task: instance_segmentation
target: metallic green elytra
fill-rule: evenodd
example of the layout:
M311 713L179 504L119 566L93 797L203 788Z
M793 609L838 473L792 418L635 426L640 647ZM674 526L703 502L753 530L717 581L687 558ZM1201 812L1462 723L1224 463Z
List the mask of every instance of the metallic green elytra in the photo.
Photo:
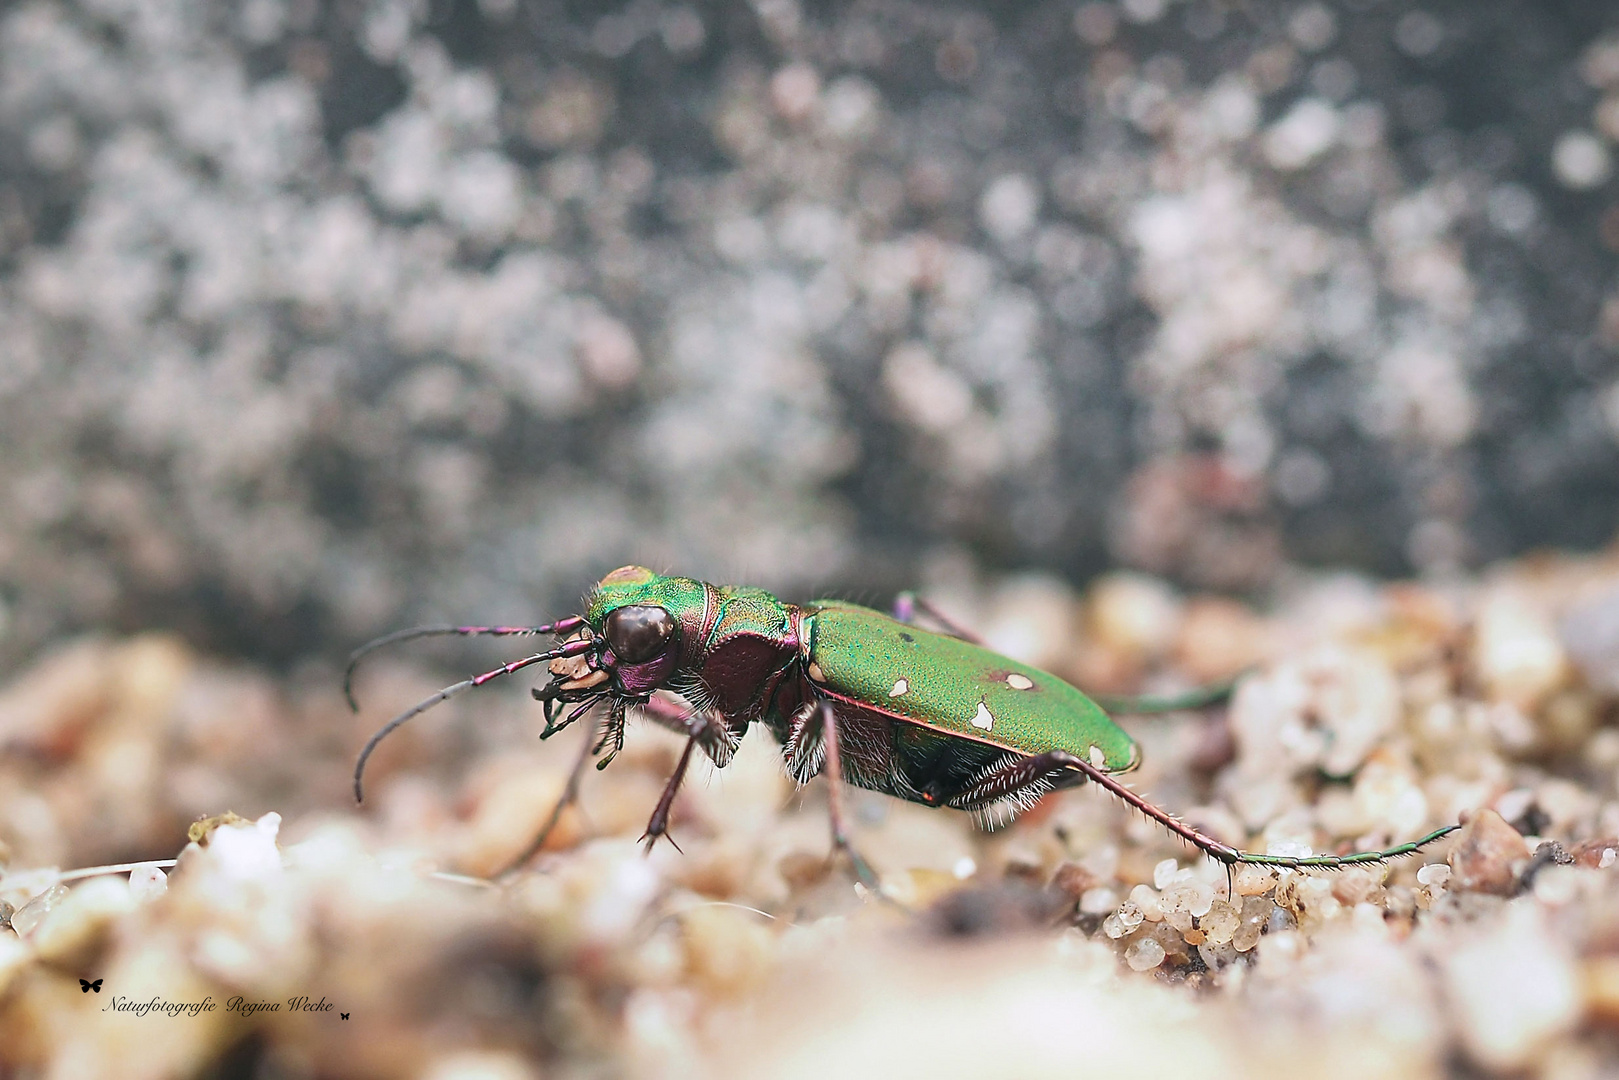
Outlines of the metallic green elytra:
M1294 867L1337 867L1403 856L1457 827L1451 826L1394 849L1345 855L1279 856L1245 853L1182 822L1115 779L1140 763L1139 746L1089 696L1047 672L1011 660L971 641L837 599L793 605L757 588L716 585L629 565L606 575L589 595L583 614L533 627L422 627L386 636L355 652L348 667L382 644L426 635L557 635L561 644L451 686L397 717L375 735L362 752L354 773L357 798L366 759L383 736L418 713L455 694L538 663L548 663L551 680L533 695L545 704L545 738L599 708L596 735L586 741L567 792L572 799L583 764L595 755L605 767L622 744L629 709L685 735L688 743L648 825L647 838L666 835L669 812L694 750L701 749L719 768L728 764L751 725L762 724L778 739L788 773L801 784L823 773L831 782L834 843L851 854L863 878L870 874L849 846L840 820L838 780L921 804L968 810L987 823L1001 822L1056 789L1094 782L1226 865L1245 862ZM681 701L655 696L659 690L677 694Z
M1008 659L978 645L897 621L889 615L841 601L821 600L806 606L810 680L835 696L892 712L895 716L952 736L1030 755L1063 750L1110 772L1128 771L1140 763L1138 744L1086 695L1057 677Z

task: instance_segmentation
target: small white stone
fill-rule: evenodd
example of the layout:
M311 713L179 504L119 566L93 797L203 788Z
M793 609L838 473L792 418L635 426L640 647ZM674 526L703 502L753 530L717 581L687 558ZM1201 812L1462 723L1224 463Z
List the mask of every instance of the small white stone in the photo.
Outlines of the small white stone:
M281 817L276 813L268 813L251 824L226 825L216 829L210 836L207 851L215 867L228 878L240 882L271 879L282 873L281 857L276 843Z
M1161 890L1167 887L1174 878L1179 869L1177 861L1172 858L1161 860L1155 865L1153 873L1154 887Z
M1144 936L1132 942L1125 952L1126 963L1135 971L1147 971L1158 967L1165 958L1165 949L1155 938Z
M1426 886L1434 886L1442 888L1447 884L1452 874L1451 867L1445 863L1433 863L1422 866L1415 875L1419 883Z
M976 715L972 718L971 722L974 727L987 731L991 730L995 719L984 703L980 700Z
M1118 894L1110 887L1100 886L1088 890L1080 897L1079 908L1082 913L1089 914L1103 914L1112 912L1119 904Z
M973 876L977 869L976 863L971 856L962 856L953 864L952 873L959 880L965 880Z
M1311 97L1301 100L1266 132L1263 143L1266 159L1277 169L1291 171L1306 167L1331 148L1338 140L1342 125L1342 118L1328 101Z
M1575 190L1588 190L1599 186L1607 180L1612 171L1611 158L1606 146L1594 135L1582 129L1565 133L1557 139L1552 152L1553 171L1565 186Z
M894 683L892 688L887 696L896 697L902 696L908 692L909 688L908 680L901 678Z
M145 902L156 898L164 894L168 888L167 878L163 870L155 865L145 864L132 869L129 878L129 888L131 896L138 902Z
M69 889L58 882L32 898L13 913L11 919L12 927L19 937L27 938L45 919L50 912L55 907L69 895Z
M1035 685L1031 679L1019 673L1011 673L1006 678L1006 682L1009 687L1019 690L1027 690L1032 689Z
M1528 1069L1550 1045L1579 1023L1581 997L1579 971L1562 940L1539 907L1508 906L1505 917L1490 925L1480 925L1444 959L1446 983L1465 1045L1475 1061L1486 1068L1505 1072Z
M986 231L996 239L1004 243L1012 242L1027 234L1037 221L1040 207L1040 191L1029 178L1021 174L1007 174L999 177L990 183L982 196L979 209L980 219Z

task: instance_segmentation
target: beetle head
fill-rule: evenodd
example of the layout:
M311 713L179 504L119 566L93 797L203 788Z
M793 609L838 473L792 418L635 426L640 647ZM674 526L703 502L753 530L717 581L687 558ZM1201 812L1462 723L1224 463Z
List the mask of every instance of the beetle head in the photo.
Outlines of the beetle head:
M588 603L587 625L577 637L591 640L595 647L583 654L553 661L549 667L554 678L547 695L563 701L580 700L586 695L610 691L626 697L643 697L666 682L679 662L681 643L681 621L669 607L680 602L684 580L664 578L642 567L628 566L614 571L601 580Z

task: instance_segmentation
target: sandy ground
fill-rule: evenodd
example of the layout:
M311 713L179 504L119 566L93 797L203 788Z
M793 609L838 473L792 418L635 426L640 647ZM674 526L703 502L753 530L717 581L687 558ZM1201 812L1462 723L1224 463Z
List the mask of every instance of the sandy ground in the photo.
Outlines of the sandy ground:
M367 731L441 678L392 660L361 677L362 716L349 716L327 669L279 681L195 655L168 638L82 639L48 654L0 694L0 896L13 909L0 936L0 1070L16 1076L628 1077L1453 1076L1601 1077L1619 1071L1618 839L1619 559L1546 556L1445 585L1302 578L1271 614L1124 574L1103 579L1083 598L1028 578L961 589L940 601L1003 648L1099 690L1169 690L1247 670L1228 707L1124 721L1147 750L1133 785L1215 833L1254 850L1337 852L1401 842L1461 818L1464 831L1394 865L1329 874L1238 872L1231 901L1222 870L1093 790L1052 795L1011 827L986 835L965 815L853 792L857 844L882 876L880 898L829 865L823 784L795 791L762 730L724 772L699 767L675 804L672 846L644 855L636 842L680 745L644 723L609 769L587 775L583 798L528 869L498 886L484 880L525 845L560 793L578 736L537 744L538 709L519 688L470 696L407 727L378 753L363 810L348 801L348 769ZM60 869L179 857L178 867L77 877Z

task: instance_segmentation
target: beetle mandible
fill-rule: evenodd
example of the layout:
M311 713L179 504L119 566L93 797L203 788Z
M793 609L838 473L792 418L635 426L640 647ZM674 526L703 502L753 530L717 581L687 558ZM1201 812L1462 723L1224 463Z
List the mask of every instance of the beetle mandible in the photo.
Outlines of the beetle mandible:
M1093 782L1227 867L1245 863L1288 868L1338 868L1405 856L1460 827L1452 824L1405 845L1346 855L1269 855L1241 851L1185 823L1116 779L1140 764L1140 747L1090 697L1053 675L1002 656L966 637L929 631L911 621L912 605L904 602L896 617L837 599L794 606L758 588L716 585L627 565L603 577L586 600L584 614L533 627L418 627L377 638L351 655L343 687L353 707L352 675L361 658L385 644L431 635L556 635L560 644L447 687L394 718L367 741L356 762L353 791L360 801L365 763L383 737L431 706L502 676L546 662L551 679L532 693L544 705L545 739L603 705L593 736L585 741L561 802L515 868L536 853L577 791L584 764L595 755L603 769L621 748L630 707L688 739L646 828L649 845L666 836L670 811L695 749L721 768L728 764L751 724L762 723L780 743L787 772L799 785L826 774L833 843L868 885L876 879L850 843L841 806L840 782L923 804L971 811L985 824L1008 820L1050 791ZM653 695L659 689L679 695L685 706Z

